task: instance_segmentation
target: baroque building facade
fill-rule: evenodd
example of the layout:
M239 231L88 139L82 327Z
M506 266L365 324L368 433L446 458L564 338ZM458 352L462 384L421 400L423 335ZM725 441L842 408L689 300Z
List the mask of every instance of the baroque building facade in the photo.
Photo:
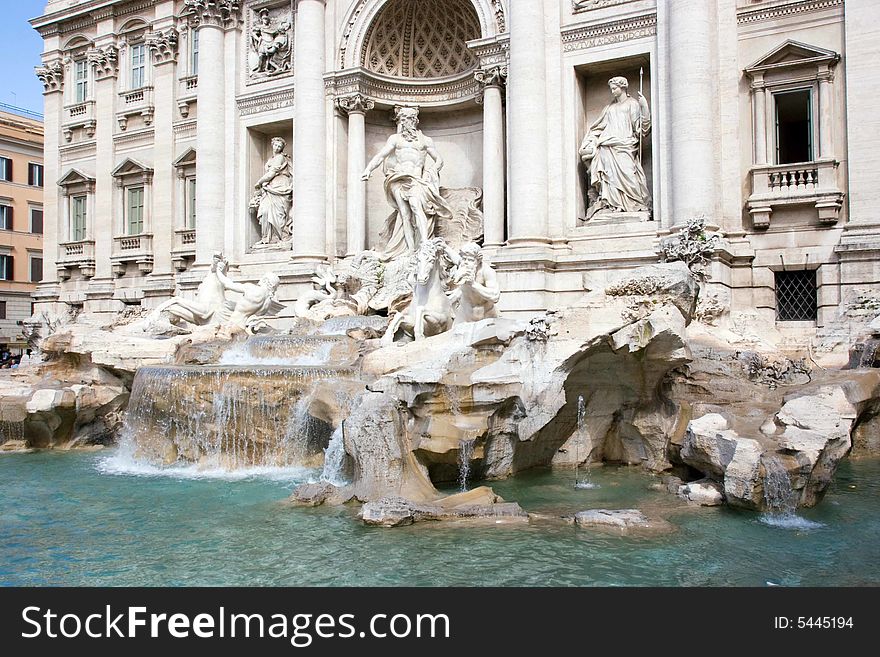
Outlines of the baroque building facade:
M42 277L43 190L44 182L43 151L43 126L39 117L19 108L3 106L0 110L0 353L22 353L28 346L23 324L32 316L32 294ZM0 368L4 364L0 356Z
M135 304L151 309L176 293L192 294L217 252L224 253L237 277L253 281L270 272L280 276L279 300L291 302L310 289L315 270L330 261L384 246L382 231L392 207L382 178L362 175L369 157L382 149L402 107L417 108L418 125L442 157L439 192L481 212L483 250L499 276L502 312L523 315L570 304L621 271L658 260L663 240L699 218L719 237L712 254L707 287L718 305L809 335L833 320L850 298L876 289L880 278L880 190L872 178L880 159L880 118L874 107L880 84L873 68L880 55L880 10L872 0L145 0L49 0L44 15L31 21L46 43L38 75L45 86L46 168L44 278L36 294L38 311L58 313L70 308L103 318ZM629 201L614 206L622 189Z

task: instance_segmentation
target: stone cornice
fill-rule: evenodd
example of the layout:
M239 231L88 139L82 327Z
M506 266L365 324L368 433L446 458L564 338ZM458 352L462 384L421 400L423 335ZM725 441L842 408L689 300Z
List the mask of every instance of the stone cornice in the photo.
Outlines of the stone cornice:
M499 65L507 65L509 61L509 35L498 36L469 41L467 44L470 50L474 52L479 62L480 68L488 68Z
M272 111L279 109L293 106L295 94L293 88L281 90L274 90L246 96L242 96L237 99L238 112L243 116Z
M347 114L358 113L364 114L371 110L376 106L374 101L359 93L355 93L347 96L343 96L335 98L335 104L338 110Z
M172 27L163 31L154 31L148 32L145 38L145 42L151 53L154 65L158 65L175 62L177 57L179 36L177 30Z
M561 36L563 51L568 52L617 43L639 38L655 36L657 32L657 20L656 13L639 16L613 21L601 23L576 26L562 31Z
M475 99L479 94L480 88L471 71L447 78L403 79L379 75L359 67L331 73L325 75L325 86L327 95L337 97L360 94L388 106L399 104L423 106L444 106Z
M68 33L84 29L100 21L141 11L150 8L155 4L155 0L144 0L121 3L117 0L91 0L35 18L29 22L43 37Z
M64 77L64 64L59 60L54 60L43 65L35 67L35 73L44 86L44 94L59 92L63 91Z
M782 18L799 14L841 7L844 5L844 0L797 0L792 2L757 8L750 8L738 11L737 20L739 24L748 24L762 21Z

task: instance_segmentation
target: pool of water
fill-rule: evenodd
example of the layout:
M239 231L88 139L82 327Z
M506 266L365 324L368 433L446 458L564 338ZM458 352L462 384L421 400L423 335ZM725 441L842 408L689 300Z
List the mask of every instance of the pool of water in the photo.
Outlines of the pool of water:
M233 477L204 474L192 469L173 472L119 468L112 453L40 453L0 456L0 583L7 585L260 585L569 586L849 585L880 584L880 461L844 462L825 501L800 515L806 522L767 524L757 515L722 508L698 509L678 506L671 496L648 489L654 479L634 469L594 468L589 479L599 487L575 489L572 472L537 471L492 484L499 494L531 511L555 515L591 508L635 507L667 517L677 528L672 534L641 538L610 535L549 521L525 525L465 526L435 523L388 530L360 525L352 508L295 509L279 505L297 483L316 475L309 470L259 471Z

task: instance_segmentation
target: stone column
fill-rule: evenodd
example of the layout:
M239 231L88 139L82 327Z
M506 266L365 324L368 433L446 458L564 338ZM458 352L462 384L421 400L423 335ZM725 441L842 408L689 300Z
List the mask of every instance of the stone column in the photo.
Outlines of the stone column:
M497 66L489 69L478 70L475 74L477 81L483 85L483 95L481 101L483 105L483 194L484 246L500 246L504 244L505 214L505 163L502 92L507 75L507 67Z
M64 68L62 63L57 60L35 68L35 73L44 86L44 196L43 200L44 218L43 253L43 279L38 287L38 291L55 286L57 279L57 263L60 255L58 251L59 243L67 241L66 211L63 202L67 198L62 196L62 203L58 203L60 192L57 182L61 176L59 148L61 136L61 120L63 109L63 94Z
M325 0L298 0L295 21L295 61L294 156L293 160L294 180L293 205L294 209L293 240L293 260L308 262L327 260L326 211L326 121L324 77L325 45Z
M546 62L543 2L521 0L508 3L510 34L510 80L508 86L508 131L510 175L510 218L508 243L512 245L531 246L548 243L548 169L546 101Z
M226 71L224 65L224 29L237 19L240 9L238 0L187 0L186 4L192 11L192 18L199 32L199 75L197 95L197 152L196 175L199 185L196 203L196 265L210 264L214 252L223 250L225 229L224 212L224 188L225 144L227 137L225 122L226 93L225 86Z
M154 123L154 171L153 186L155 193L150 195L150 225L145 229L153 234L153 278L173 275L171 252L174 247L175 218L174 214L175 170L166 164L174 160L174 145L173 126L174 114L177 110L174 100L175 64L177 57L177 32L169 28L162 31L151 32L147 37L147 43L151 52L154 69L153 79L155 112Z
M116 183L111 174L116 165L113 138L115 128L117 123L115 113L117 88L116 81L118 74L117 61L119 56L115 44L91 50L87 56L94 70L95 89L94 94L96 118L95 137L96 162L94 212L88 216L89 232L95 242L95 279L108 279L112 276L110 256L113 252L114 242L113 238L123 234L121 214L114 212Z
M875 106L880 95L880 78L877 74L877 65L880 60L880 24L876 17L877 5L873 0L848 0L845 7L846 75L848 90L846 95L847 159L848 190L857 192L848 194L850 223L874 224L873 232L880 233L877 209L880 205L880 188L877 184L877 173L880 169L880 114Z
M754 105L753 106L755 146L755 164L761 165L768 164L767 121L766 122L767 108L767 94L763 79L755 79L752 84Z
M366 164L365 123L365 114L374 108L374 102L360 94L337 98L336 104L340 111L347 113L348 120L347 188L347 255L353 255L366 249L366 184L360 179Z
M828 66L819 71L819 107L820 111L819 124L819 157L823 159L829 159L834 157L833 133L835 128L834 121L833 72Z
M715 84L714 65L715 57L713 37L714 3L688 0L669 0L667 46L669 50L670 109L671 179L671 224L680 225L697 216L704 214L709 221L716 220L719 207L717 155L714 148L715 126Z

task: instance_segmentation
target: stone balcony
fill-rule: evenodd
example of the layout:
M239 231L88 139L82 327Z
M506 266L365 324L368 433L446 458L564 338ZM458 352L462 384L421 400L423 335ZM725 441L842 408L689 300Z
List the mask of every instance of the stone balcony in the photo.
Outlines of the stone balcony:
M64 118L62 124L62 128L65 140L71 142L73 135L73 130L77 128L82 128L89 139L94 137L96 125L96 105L94 100L84 101L84 102L67 105L64 108Z
M778 206L813 205L818 212L818 219L821 224L831 225L837 223L845 194L840 190L837 178L838 161L829 159L811 162L779 165L762 165L753 167L751 172L752 182L752 194L748 200L748 208L755 228L769 228L772 213Z
M149 86L145 86L134 90L119 92L119 98L117 116L120 131L126 130L129 118L132 116L139 115L144 118L144 123L148 126L152 124L155 109L153 95L153 87Z
M90 278L95 274L95 240L82 240L62 243L59 244L59 255L57 265L58 279L65 280L70 279L70 269L79 268L83 277Z
M140 234L114 237L111 258L114 275L121 276L125 274L127 264L132 262L136 263L141 274L147 274L151 272L153 267L153 234Z
M179 84L177 98L177 102L180 113L183 118L188 118L191 104L197 101L198 75L193 75L180 78L178 82Z
M172 252L172 261L175 268L179 271L184 271L187 267L187 261L195 258L196 248L196 233L195 229L179 229L175 230L174 245Z

